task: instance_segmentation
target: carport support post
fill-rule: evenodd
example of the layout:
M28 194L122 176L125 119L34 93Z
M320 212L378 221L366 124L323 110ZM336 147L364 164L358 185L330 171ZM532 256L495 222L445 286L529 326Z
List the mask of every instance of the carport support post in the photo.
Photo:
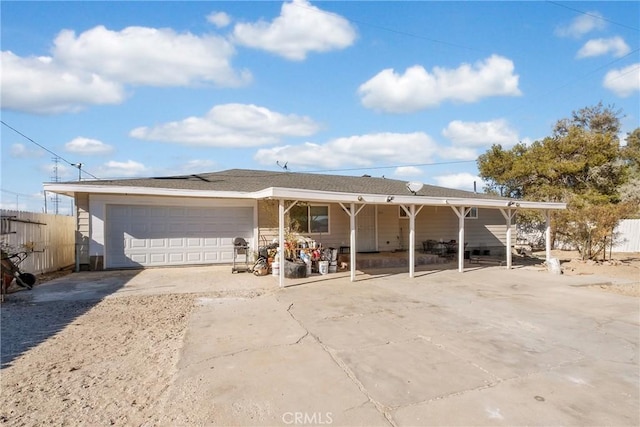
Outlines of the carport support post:
M409 220L410 229L409 238L409 277L412 278L414 277L415 269L415 205L410 205Z
M279 266L279 286L282 287L284 286L284 228L285 210L284 199L279 199L279 223L278 246L277 253L279 254L278 258Z
M464 269L464 235L465 217L467 213L472 209L470 208L466 208L463 206L460 207L452 206L451 207L454 212L458 217L459 221L458 251L458 271L463 273Z
M513 212L511 208L510 208L505 211L504 209L500 209L500 211L504 217L506 221L506 257L507 269L512 269L512 253L511 249L512 243L512 220L516 212Z
M549 210L545 210L546 225L545 232L545 255L547 266L551 258L551 213Z
M356 227L355 220L357 213L355 209L355 203L351 203L350 206L350 269L350 281L355 282L356 260Z
M409 234L409 274L410 278L413 278L415 274L415 219L417 215L424 206L421 206L416 212L415 205L410 205L408 210L404 205L400 205L400 206L408 216L409 220L410 229Z

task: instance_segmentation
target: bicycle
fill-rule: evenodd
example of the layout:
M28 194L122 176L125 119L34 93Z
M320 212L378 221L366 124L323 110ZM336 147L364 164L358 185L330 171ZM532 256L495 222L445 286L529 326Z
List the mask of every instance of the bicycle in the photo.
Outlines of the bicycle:
M37 281L36 275L21 271L19 265L28 257L29 252L24 251L10 254L2 250L1 253L1 292L0 301L4 301L4 296L15 279L16 284L20 287L31 290Z

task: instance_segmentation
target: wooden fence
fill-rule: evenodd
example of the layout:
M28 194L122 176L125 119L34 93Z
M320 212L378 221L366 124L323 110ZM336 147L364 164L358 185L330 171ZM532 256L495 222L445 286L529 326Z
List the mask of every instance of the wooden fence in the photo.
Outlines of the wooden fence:
M20 265L21 270L35 274L40 274L58 270L75 264L75 218L71 216L66 216L1 209L1 222L2 228L0 238L2 246L10 251L26 251L30 252L28 256Z

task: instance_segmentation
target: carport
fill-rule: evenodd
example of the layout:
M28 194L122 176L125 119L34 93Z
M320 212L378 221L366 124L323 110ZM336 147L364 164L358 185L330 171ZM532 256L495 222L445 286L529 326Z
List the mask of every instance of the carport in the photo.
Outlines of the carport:
M419 196L413 192L409 196L395 195L361 194L295 190L284 188L270 188L265 191L264 198L278 200L278 239L279 247L285 247L285 214L299 202L315 202L338 203L350 219L350 280L355 282L357 249L356 228L357 216L366 205L390 204L399 206L407 214L409 221L409 277L413 278L415 274L416 226L416 216L426 206L449 206L458 219L458 272L464 272L465 228L465 217L473 207L479 207L499 210L505 219L506 237L506 269L512 269L512 257L511 250L513 237L512 232L514 219L519 209L534 209L543 211L546 220L545 235L545 257L547 262L551 257L551 210L567 209L565 203L538 202L507 200L498 200L455 198L437 198L426 196ZM279 285L283 288L285 279L285 268L279 270Z

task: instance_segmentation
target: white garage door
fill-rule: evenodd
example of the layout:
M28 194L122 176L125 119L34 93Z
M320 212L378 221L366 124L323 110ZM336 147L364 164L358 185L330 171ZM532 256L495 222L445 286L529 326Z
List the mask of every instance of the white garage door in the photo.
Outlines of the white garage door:
M253 234L253 207L222 207L218 208L202 207L108 205L106 219L106 267L111 268L219 263L231 262L233 258L233 241L235 237L242 237L249 241Z

